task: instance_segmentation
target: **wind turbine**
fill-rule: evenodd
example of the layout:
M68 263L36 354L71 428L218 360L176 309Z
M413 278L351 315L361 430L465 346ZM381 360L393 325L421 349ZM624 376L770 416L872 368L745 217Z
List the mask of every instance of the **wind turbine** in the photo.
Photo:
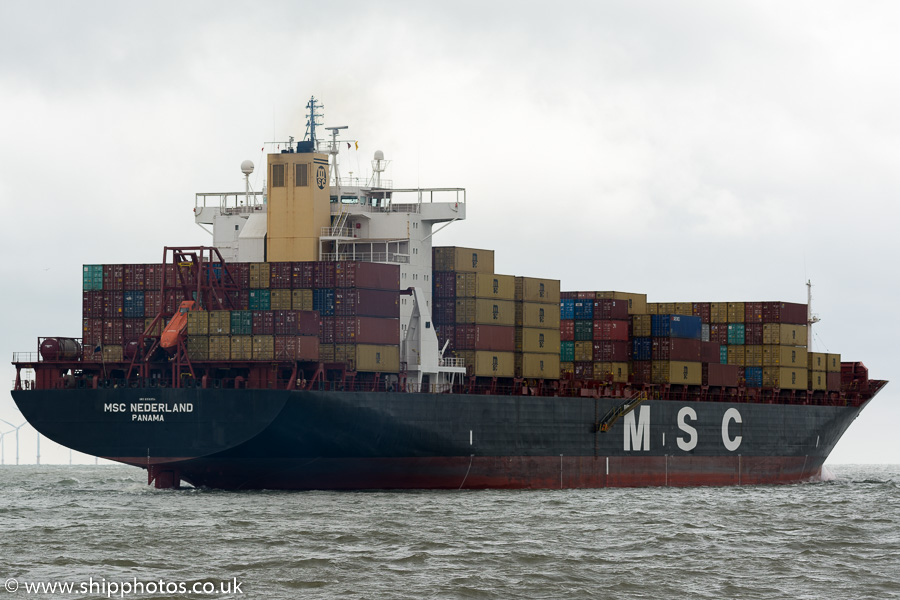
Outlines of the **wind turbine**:
M28 422L24 422L18 426L15 425L5 420L1 419L0 418L0 422L4 423L15 429L5 432L10 433L15 430L16 446L16 465L19 465L19 430Z

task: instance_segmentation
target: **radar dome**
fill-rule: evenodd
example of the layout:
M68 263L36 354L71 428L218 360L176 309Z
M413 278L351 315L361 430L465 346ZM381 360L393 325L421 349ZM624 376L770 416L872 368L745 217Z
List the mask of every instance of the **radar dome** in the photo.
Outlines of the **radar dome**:
M249 160L246 160L241 163L241 169L244 174L248 175L252 174L254 170L254 166L253 162Z
M374 154L374 160L384 160L384 153L380 150L376 150Z

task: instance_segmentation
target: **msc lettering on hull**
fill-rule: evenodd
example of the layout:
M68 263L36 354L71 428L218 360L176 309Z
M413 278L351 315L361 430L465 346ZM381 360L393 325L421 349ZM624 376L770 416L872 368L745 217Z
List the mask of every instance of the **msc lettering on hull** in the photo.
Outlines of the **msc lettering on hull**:
M623 419L623 448L625 452L650 450L650 421L651 407L646 405L625 415ZM676 425L682 434L675 439L679 449L686 452L694 450L698 444L699 436L697 428L692 424L699 420L695 409L689 406L684 406L677 412ZM727 451L734 452L740 447L742 440L742 435L732 435L731 430L732 423L740 425L743 418L737 408L728 408L722 416L721 433L722 442Z
M193 412L193 403L172 403L174 404L156 402L156 398L140 398L138 402L128 404L124 403L104 403L104 412L117 413L124 413L131 412L131 421L146 421L165 422L165 413L184 413Z

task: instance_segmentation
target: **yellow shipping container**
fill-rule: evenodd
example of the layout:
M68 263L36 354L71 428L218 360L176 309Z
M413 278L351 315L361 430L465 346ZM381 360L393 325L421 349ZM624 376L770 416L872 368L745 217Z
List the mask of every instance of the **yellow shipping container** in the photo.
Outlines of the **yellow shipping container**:
M356 358L356 348L354 344L334 344L334 356L333 358L334 362L349 364L355 362Z
M574 375L574 362L560 362L560 369L561 377L568 375Z
M763 345L747 345L745 348L745 357L744 366L749 367L758 367L763 366Z
M456 298L456 323L461 324L515 325L515 302L510 300L498 300L475 298Z
M335 344L320 344L319 348L320 360L323 362L335 362Z
M219 310L215 311L209 311L209 334L218 336L230 334L231 318L231 311L223 310Z
M494 250L457 247L434 247L433 252L434 257L433 270L439 271L494 273Z
M642 315L638 314L632 316L632 337L650 337L652 330L652 315L646 314Z
M691 316L693 315L693 303L687 303L681 302L674 304L674 311L672 314Z
M288 289L272 289L270 292L270 310L292 310L292 290Z
M772 323L765 323L763 326L763 345L770 345L779 344L791 346L806 346L807 342L807 326L803 325Z
M617 383L627 383L629 374L628 366L628 362L599 362L594 363L593 374L593 380L604 381L610 380Z
M148 335L155 336L161 336L164 326L164 322L162 319L156 323L157 324L153 327L152 331L148 332ZM146 318L144 321L144 330L146 331L150 327L154 320L154 318Z
M675 314L675 303L671 302L665 303L658 303L657 308L658 306L658 314L664 315L668 315Z
M253 289L270 288L270 282L271 272L269 263L251 263L249 270L249 287Z
M515 377L515 354L511 352L477 351L465 351L461 355L471 375L482 377Z
M123 345L102 345L101 353L103 362L121 362L123 359Z
M835 372L840 373L841 369L841 355L839 354L829 353L826 355L827 359L826 372Z
M574 344L574 360L577 362L591 362L593 359L593 341L576 341Z
M515 277L515 300L521 302L552 303L560 303L560 280L532 278L528 277Z
M231 338L231 360L250 360L253 358L252 347L253 349L252 336L246 335L233 335Z
M208 355L210 360L219 360L226 361L231 359L231 338L227 335L213 335L209 337L209 348Z
M659 312L659 304L657 303L647 303L646 307L647 307L646 315L647 314L653 315L657 314L661 314Z
M186 313L188 317L187 330L188 336L197 335L209 335L209 312L202 310L197 310Z
M763 387L771 387L783 389L787 389L802 390L807 389L808 381L807 368L779 367L763 367Z
M456 298L482 298L504 300L515 300L515 276L479 273L456 273Z
M745 304L742 302L735 302L731 303L727 303L727 323L743 323L745 319Z
M356 344L356 370L362 372L389 373L398 373L400 368L399 346L395 345L380 345Z
M763 347L763 366L768 367L799 367L806 368L808 364L808 355L806 347L777 345L767 345Z
M515 334L516 346L516 352L533 353L551 353L559 355L560 351L560 330L532 328L516 328Z
M515 302L515 318L514 322L517 327L537 328L546 329L554 329L558 331L560 327L560 308L559 304L549 304L525 302Z
M710 323L714 323L716 324L728 322L728 303L722 302L710 302Z
M208 360L209 344L209 337L204 335L189 335L187 339L187 353L189 358L193 360Z
M253 360L274 360L274 335L254 335L252 338L252 356Z
M745 366L745 346L741 345L728 345L727 350L728 360L727 364L741 366Z
M807 368L811 371L826 371L828 362L826 353L812 352L808 352L807 357Z
M295 289L290 291L292 300L291 305L291 310L298 310L309 311L313 310L313 289Z
M515 368L515 376L530 379L548 379L555 380L559 379L560 373L560 365L559 354L539 353L518 353L514 356L516 361Z
M827 371L812 370L808 370L808 389L816 391L823 391L827 389Z
M701 385L702 381L702 363L690 361L653 361L651 368L652 383L659 384Z

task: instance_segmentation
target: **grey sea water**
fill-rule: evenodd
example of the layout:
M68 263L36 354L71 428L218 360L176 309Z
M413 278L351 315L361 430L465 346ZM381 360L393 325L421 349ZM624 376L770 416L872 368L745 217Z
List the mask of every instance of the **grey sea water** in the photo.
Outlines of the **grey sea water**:
M530 491L312 492L227 492L197 489L160 491L148 487L142 470L117 466L8 466L0 468L0 594L12 598L384 598L817 598L900 598L900 466L830 466L828 480L787 486ZM27 586L72 583L72 592L34 593Z

